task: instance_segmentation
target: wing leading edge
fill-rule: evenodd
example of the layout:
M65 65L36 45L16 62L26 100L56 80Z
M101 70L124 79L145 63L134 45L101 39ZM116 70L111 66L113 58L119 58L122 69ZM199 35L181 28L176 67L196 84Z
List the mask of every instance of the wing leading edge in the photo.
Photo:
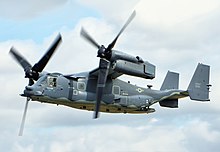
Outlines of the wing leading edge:
M108 77L113 79L117 79L116 78L121 76L122 75L124 74L114 71L111 67L109 70ZM89 76L93 76L91 77L95 76L93 77L98 77L99 71L101 69L97 68L89 72Z

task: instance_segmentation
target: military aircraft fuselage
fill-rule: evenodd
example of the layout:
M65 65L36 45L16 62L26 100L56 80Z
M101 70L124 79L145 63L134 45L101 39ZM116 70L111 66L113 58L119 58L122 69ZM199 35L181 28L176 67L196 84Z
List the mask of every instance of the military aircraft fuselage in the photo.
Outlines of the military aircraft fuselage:
M89 76L89 73L86 72L84 73L67 76L57 73L51 73L43 74L36 83L31 86L26 86L25 90L23 95L31 98L32 100L42 102L68 106L71 107L84 110L94 111L94 106L96 99L96 93L97 77ZM104 91L102 99L101 107L100 112L117 113L151 113L155 111L153 108L149 108L151 105L159 101L164 97L169 96L173 93L180 94L181 91L176 89L164 90L165 91L154 90L150 88L143 88L123 81L119 79L114 79L108 78ZM180 96L184 97L188 95L181 94Z

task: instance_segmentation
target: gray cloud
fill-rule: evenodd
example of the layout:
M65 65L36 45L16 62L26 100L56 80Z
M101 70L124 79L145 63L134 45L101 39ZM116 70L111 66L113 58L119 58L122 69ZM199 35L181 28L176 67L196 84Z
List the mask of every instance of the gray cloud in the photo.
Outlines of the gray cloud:
M27 130L25 137L25 145L21 142L15 142L11 149L15 151L16 149L34 151L49 151L61 152L59 151L67 152L72 150L77 151L124 151L145 151L146 149L151 152L156 151L202 151L206 151L210 149L217 152L220 134L219 130L213 130L212 125L207 121L201 120L197 118L189 118L192 120L186 120L177 124L171 121L166 122L166 124L161 124L160 120L156 121L141 123L137 123L133 126L116 124L98 125L91 126L69 127L57 127L48 129L38 129L36 133L32 133L37 130ZM36 135L44 137L40 139L36 138Z
M80 3L87 6L94 8L99 12L101 13L102 17L104 17L106 21L111 21L109 22L116 21L123 21L124 17L128 17L126 16L131 13L135 8L136 4L141 0L129 0L131 1L119 0L105 1L95 0L91 1L87 0L82 0L78 2Z
M69 0L55 0L41 1L31 0L33 1L23 0L4 0L0 2L0 16L5 18L18 19L29 19L37 16L43 13L59 7L66 3Z

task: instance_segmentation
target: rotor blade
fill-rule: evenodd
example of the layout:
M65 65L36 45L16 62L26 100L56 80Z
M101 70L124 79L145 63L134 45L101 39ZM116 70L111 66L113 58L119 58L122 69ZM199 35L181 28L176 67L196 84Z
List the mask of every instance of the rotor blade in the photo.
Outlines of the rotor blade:
M112 51L111 50L114 46L118 38L125 29L133 19L135 17L136 13L134 10L133 12L128 19L118 34L112 42L112 43L109 44L106 50L108 51Z
M60 34L59 33L55 40L50 47L43 57L39 60L39 62L35 64L32 68L32 70L38 72L42 72L44 68L50 59L56 49L62 40L62 38Z
M97 86L96 94L97 100L96 98L95 108L94 119L98 118L99 110L100 110L100 106L103 94L103 93L105 86L107 78L109 72L110 62L108 60L100 58L102 59L100 59L99 68L99 72Z
M93 45L99 49L100 47L100 45L87 33L89 32L86 32L84 28L81 28L81 32L80 33L82 37L83 35L83 39L84 38Z
M17 50L13 47L12 47L9 52L16 61L23 67L24 71L26 71L30 70L32 66L31 65L22 55L17 52L19 51L15 51Z
M29 77L29 81L28 86L30 86L34 84L34 80L30 78Z
M26 116L28 106L29 100L28 96L27 98L27 101L26 102L24 111L21 124L19 132L19 136L22 136L23 134L24 127Z

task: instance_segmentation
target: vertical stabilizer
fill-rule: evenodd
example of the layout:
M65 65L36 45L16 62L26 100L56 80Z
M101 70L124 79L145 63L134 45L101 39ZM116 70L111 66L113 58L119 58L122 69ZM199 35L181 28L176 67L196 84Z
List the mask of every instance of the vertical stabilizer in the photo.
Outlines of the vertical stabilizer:
M179 87L179 74L177 73L168 71L163 83L160 89L161 90L174 89L178 89Z
M189 94L191 100L205 101L209 101L209 88L211 85L209 84L210 66L202 64L199 63L192 78L187 90Z
M168 71L163 83L160 89L162 92L162 90L177 89L179 88L179 74L177 73ZM178 99L167 99L163 100L159 102L160 106L164 107L173 108L178 108Z

